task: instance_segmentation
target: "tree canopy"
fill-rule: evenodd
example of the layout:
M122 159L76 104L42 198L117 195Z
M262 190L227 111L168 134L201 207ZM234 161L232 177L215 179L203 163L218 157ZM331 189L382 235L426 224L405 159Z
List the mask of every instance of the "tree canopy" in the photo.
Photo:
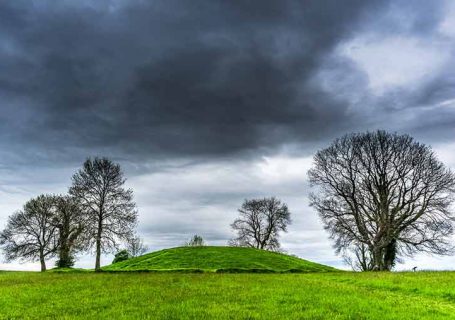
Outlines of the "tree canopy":
M41 271L46 271L46 265L45 260L55 255L57 248L58 239L56 231L57 227L54 223L55 212L54 197L50 195L41 195L30 200L24 205L23 210L16 212L9 217L5 228L0 234L0 244L3 249L6 260L9 261L17 259L33 261L40 261L41 267Z
M314 157L314 166L309 172L310 183L317 189L311 196L311 203L317 210L331 236L335 241L335 247L338 253L342 253L355 260L355 265L363 270L391 270L399 256L423 251L438 254L446 254L452 252L452 245L450 237L453 233L453 223L455 215L450 209L455 194L455 175L438 160L431 148L416 141L408 135L391 134L383 131L350 134L334 141L328 148L318 151Z
M72 176L72 185L69 190L70 195L77 199L82 209L87 216L86 223L87 232L89 236L89 245L95 248L96 255L95 270L100 271L100 257L102 252L108 253L112 253L118 250L118 245L123 241L130 239L133 235L137 220L137 215L136 206L133 200L133 193L131 189L126 189L123 187L126 180L119 165L106 158L88 158L84 163L82 168Z
M287 205L274 197L269 198L245 200L240 209L238 209L239 217L230 225L237 234L237 237L231 240L230 244L236 246L254 247L255 248L276 251L280 250L279 235L280 231L287 232L287 226L291 223L290 214Z

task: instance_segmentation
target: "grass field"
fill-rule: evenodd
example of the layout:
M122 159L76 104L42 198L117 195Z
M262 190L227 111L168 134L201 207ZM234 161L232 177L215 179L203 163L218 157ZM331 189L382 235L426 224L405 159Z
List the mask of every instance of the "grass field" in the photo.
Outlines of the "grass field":
M390 273L362 273L344 272L319 264L287 255L246 248L218 247L182 247L163 250L104 267L105 272L97 273L86 270L54 270L45 273L23 272L0 272L0 319L275 319L455 319L455 273L444 272Z
M204 246L202 247L181 247L162 250L154 252L135 258L104 267L103 270L108 271L189 271L212 272L327 272L334 271L337 269L295 257L283 254L251 248L212 246Z
M150 273L123 272L119 273L62 273L0 272L0 319L7 319L451 319L455 318L455 272L384 273L352 273L348 272L284 274Z

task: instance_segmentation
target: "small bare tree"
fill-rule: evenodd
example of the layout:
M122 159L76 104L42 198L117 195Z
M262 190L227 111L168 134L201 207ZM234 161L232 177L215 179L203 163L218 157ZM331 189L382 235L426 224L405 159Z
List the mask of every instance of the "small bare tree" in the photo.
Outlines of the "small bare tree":
M340 251L344 260L346 264L350 265L353 270L358 271L368 271L373 270L373 261L371 253L367 246L363 243L359 243L346 248L344 248Z
M189 246L194 247L205 246L205 242L202 237L203 236L195 235L194 235L186 245Z
M148 248L144 243L142 239L139 236L135 235L127 240L126 245L126 249L130 256L132 257L136 257L142 255L147 252Z
M242 246L275 251L280 251L279 234L280 231L287 232L287 226L291 223L290 214L287 205L274 197L269 198L245 200L240 209L239 208L240 217L233 222L231 226L237 233L237 237L231 240L229 244L235 246Z
M55 214L54 207L54 197L49 195L41 195L36 198L29 200L24 206L23 210L15 213L9 217L6 227L0 234L0 244L3 249L6 260L9 261L19 259L33 261L40 261L41 267L41 271L46 271L46 260L54 255L57 249L57 228L53 222Z
M77 201L74 197L66 196L55 196L55 215L53 219L53 224L57 227L58 233L58 259L55 266L62 268L67 267L72 267L74 264L74 255L85 248L86 240L87 240L84 233L86 220L86 217L82 211Z
M410 136L393 134L382 131L359 134L350 134L336 140L331 146L318 152L314 158L314 166L309 172L310 183L319 191L311 196L311 203L317 210L331 236L335 241L335 248L339 254L353 249L362 270L391 270L400 255L410 255L416 252L427 252L437 254L446 254L452 251L451 238L455 214L450 209L455 194L455 175L440 162L428 146L414 141Z
M106 158L89 158L83 163L83 168L73 175L71 187L69 193L76 198L87 216L87 231L90 239L89 246L95 247L96 255L95 270L100 272L100 258L102 252L108 253L118 251L118 245L122 240L126 240L132 237L137 220L137 215L136 206L133 200L133 193L131 189L124 189L125 179L119 165Z

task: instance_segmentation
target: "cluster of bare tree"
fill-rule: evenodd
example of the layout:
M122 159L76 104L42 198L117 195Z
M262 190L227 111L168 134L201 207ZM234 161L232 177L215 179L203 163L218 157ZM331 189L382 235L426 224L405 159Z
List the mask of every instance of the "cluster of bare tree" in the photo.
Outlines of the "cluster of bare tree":
M206 245L204 240L203 240L202 236L196 235L195 235L184 245L191 247L199 247L204 246Z
M390 270L401 256L422 252L437 254L449 254L454 251L450 236L453 235L455 214L452 206L455 193L455 174L441 163L429 147L416 141L408 135L391 134L383 131L369 133L347 135L334 141L332 145L318 152L314 158L314 166L309 172L310 181L317 190L311 197L311 203L317 210L331 236L335 241L335 247L355 269L366 270Z
M311 205L315 207L335 244L336 251L344 257L356 270L391 270L401 256L422 252L438 254L450 254L454 249L450 238L454 231L455 214L452 205L455 199L455 174L438 161L430 147L415 141L409 136L378 131L361 134L350 134L334 141L332 145L318 152L314 158L314 166L309 172L310 183L318 190L311 195ZM73 266L75 253L95 248L96 256L95 270L100 270L100 256L102 252L113 252L123 240L128 243L127 249L120 253L116 259L123 259L142 254L145 248L142 242L134 233L137 217L132 191L123 187L125 180L119 166L104 158L87 159L79 171L74 174L68 196L42 195L27 202L22 210L10 216L6 227L0 234L0 243L8 260L20 258L41 261L42 270L46 270L45 259L57 255L59 267ZM259 199L245 200L239 210L239 217L230 225L238 235L228 243L234 246L243 246L280 252L279 233L286 232L291 221L288 206L275 197ZM192 246L204 246L202 237L195 235L187 245Z
M336 250L355 270L391 270L401 257L421 252L444 255L454 253L454 248L451 237L454 232L455 213L453 206L455 194L455 174L438 160L430 147L417 142L410 136L377 131L358 134L350 134L334 141L329 147L318 152L314 157L314 167L308 172L311 185L317 189L310 197L312 206L316 208L324 224L325 229L329 231ZM237 233L237 238L230 240L231 245L251 247L275 251L280 249L278 233L284 231L290 222L290 214L286 205L274 198L246 200L239 210L240 216L231 226Z
M7 260L21 259L25 260L40 261L42 271L46 270L45 260L58 255L57 267L71 267L74 263L75 255L79 252L95 249L96 257L95 270L100 271L100 259L101 253L108 253L118 249L120 243L126 242L134 254L142 249L143 245L134 232L137 220L136 206L133 200L132 190L124 188L125 179L119 165L105 158L90 158L85 161L82 168L75 173L72 178L72 185L69 189L68 195L41 195L28 201L22 209L9 217L6 227L0 234L0 244Z

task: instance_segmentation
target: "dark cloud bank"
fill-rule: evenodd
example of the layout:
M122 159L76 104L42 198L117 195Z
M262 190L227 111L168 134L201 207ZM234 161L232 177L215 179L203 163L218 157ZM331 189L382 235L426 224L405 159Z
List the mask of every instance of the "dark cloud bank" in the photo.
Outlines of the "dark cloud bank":
M355 129L370 121L371 112L350 109L350 101L340 92L325 92L313 77L328 60L346 72L357 74L355 69L330 56L335 47L363 28L370 16L388 12L391 5L385 1L346 1L117 1L64 1L54 2L7 1L0 3L0 63L1 143L4 156L21 161L66 161L89 154L107 154L132 159L178 156L219 156L249 153L259 148L270 149L288 143L311 143ZM429 33L440 17L440 10L423 2L418 7L404 7L416 21L404 31L410 33ZM363 78L359 77L348 90L361 89Z

